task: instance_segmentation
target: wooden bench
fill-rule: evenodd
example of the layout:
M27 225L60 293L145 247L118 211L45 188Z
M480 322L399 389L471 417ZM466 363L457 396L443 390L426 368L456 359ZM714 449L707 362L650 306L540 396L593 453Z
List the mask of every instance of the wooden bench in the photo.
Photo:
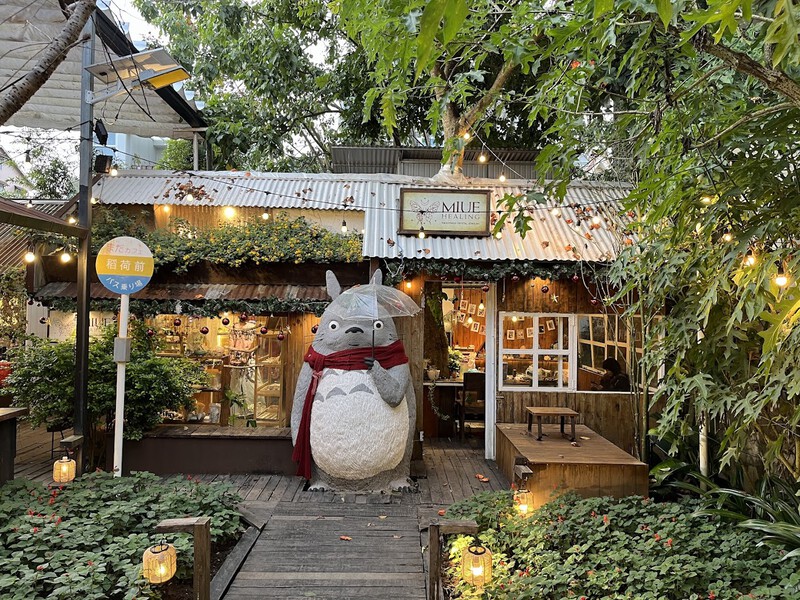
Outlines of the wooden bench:
M571 429L571 434L570 441L575 442L576 438L575 430L576 420L579 413L571 409L562 407L540 407L532 406L526 408L527 414L527 429L529 434L531 434L533 418L536 417L537 421L537 441L541 441L543 436L542 429L542 418L546 416L555 416L560 417L560 433L565 437L565 421L566 417L570 417Z

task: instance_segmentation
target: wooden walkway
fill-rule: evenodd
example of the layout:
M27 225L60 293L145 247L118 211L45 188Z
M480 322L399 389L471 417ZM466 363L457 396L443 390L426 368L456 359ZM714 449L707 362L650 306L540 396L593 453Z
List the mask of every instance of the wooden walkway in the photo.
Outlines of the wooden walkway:
M227 600L251 600L255 598L375 599L424 600L426 596L428 526L432 520L439 519L438 510L481 491L508 489L509 484L494 462L486 461L474 438L463 443L443 439L426 441L422 460L414 463L412 473L419 487L417 493L365 494L304 491L302 478L279 475L190 475L204 482L226 482L234 486L243 499L241 510L260 530L257 540L223 598ZM15 476L49 483L52 469L50 454L50 433L20 424ZM474 476L479 472L490 480L484 484Z

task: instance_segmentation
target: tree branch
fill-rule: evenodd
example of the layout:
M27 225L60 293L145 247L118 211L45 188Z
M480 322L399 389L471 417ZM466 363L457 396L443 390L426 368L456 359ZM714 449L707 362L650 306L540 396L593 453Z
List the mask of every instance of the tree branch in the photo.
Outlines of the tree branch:
M73 4L72 13L66 22L62 31L47 47L41 58L31 70L11 87L0 100L0 125L6 123L46 82L50 76L64 60L70 47L78 40L82 29L96 7L96 0L79 0Z
M695 149L700 149L712 144L743 124L774 113L794 108L798 106L790 102L786 102L775 106L762 109L754 112L742 117L726 128L704 142L691 146Z
M506 83L513 73L517 66L515 63L509 62L505 62L488 91L475 102L462 116L459 120L459 126L465 130L471 127L492 104L503 89Z
M720 43L714 43L710 35L702 31L693 38L692 42L695 48L718 58L731 67L742 73L753 77L764 83L767 88L785 97L796 105L800 107L800 84L781 71L765 66L741 52L732 49Z

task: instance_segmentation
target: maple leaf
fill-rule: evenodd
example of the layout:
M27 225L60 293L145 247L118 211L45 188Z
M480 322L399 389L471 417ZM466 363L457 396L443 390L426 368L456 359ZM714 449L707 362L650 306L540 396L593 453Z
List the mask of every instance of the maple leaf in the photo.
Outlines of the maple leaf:
M340 540L345 541L352 541L352 537L344 535L341 535L339 538Z

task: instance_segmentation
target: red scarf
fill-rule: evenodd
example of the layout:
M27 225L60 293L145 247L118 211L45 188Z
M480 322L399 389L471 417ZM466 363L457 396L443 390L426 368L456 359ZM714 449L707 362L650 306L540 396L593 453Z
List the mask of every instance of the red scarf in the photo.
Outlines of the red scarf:
M321 354L310 346L303 360L312 367L312 378L305 396L305 400L292 458L298 465L297 475L302 475L306 480L311 478L311 457L310 432L311 410L318 385L323 369L328 368L347 370L366 370L365 358L374 357L384 369L388 369L408 362L402 341L398 340L387 346L358 348L339 351L325 355Z

